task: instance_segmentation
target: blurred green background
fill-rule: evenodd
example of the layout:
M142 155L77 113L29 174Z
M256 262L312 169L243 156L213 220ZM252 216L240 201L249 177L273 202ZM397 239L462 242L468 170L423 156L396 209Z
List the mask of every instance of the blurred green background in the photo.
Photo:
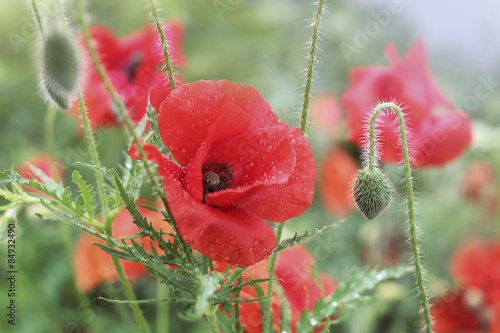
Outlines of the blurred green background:
M474 140L466 155L442 168L430 168L415 171L425 264L430 274L431 292L438 294L453 282L449 274L449 258L460 243L471 237L499 238L499 214L486 210L486 203L465 200L462 189L465 170L475 160L485 161L500 170L500 92L496 89L486 98L472 102L481 78L492 76L494 82L500 82L499 30L493 14L498 11L495 4L469 8L465 1L443 1L438 4L405 3L400 14L392 16L358 53L347 59L340 48L341 43L353 43L357 31L376 19L389 1L326 1L329 10L324 14L316 79L314 83L316 93L327 92L340 96L348 83L347 74L348 67L360 65L387 65L382 49L387 42L395 42L400 54L404 54L414 40L421 38L427 43L431 69L444 91L457 106L466 110L474 120ZM185 24L184 51L190 65L180 73L187 82L203 79L225 79L254 86L271 105L276 113L290 125L297 125L303 90L301 71L307 66L305 44L312 34L306 23L317 9L309 1L163 0L160 4L163 18L180 18ZM79 306L72 281L70 259L64 250L60 225L40 220L34 213L39 206L21 212L18 223L17 257L19 270L17 284L17 322L15 327L8 326L4 315L6 304L6 245L0 245L0 308L4 309L0 322L1 332L85 332L85 313ZM38 54L27 1L2 0L0 4L0 134L0 169L10 168L44 150L44 121L47 108L38 92L35 60ZM384 166L397 190L395 202L385 215L370 222L354 211L340 228L316 241L307 244L316 256L319 269L328 273L338 282L345 280L353 266L381 266L386 255L396 252L397 262L408 263L410 249L405 243L407 231L404 188L401 184L403 173L397 166ZM332 328L336 332L419 332L418 302L413 295L414 283L412 276L382 286L376 298L354 311L348 320ZM88 14L92 22L107 24L119 37L141 29L148 17L144 1L88 0ZM76 119L59 112L54 133L57 154L70 176L77 160L87 161L86 145L79 136ZM127 143L125 136L118 128L97 131L100 154L106 167L122 162ZM286 235L330 224L338 220L324 209L317 194L310 210L286 224ZM114 305L92 302L99 332L137 332L132 322L124 320ZM312 124L308 132L319 167L327 152L345 139L345 122L335 139ZM183 309L174 303L171 307L171 332L206 332L205 323L185 323L176 316ZM155 281L143 279L134 286L139 298L155 297ZM143 309L150 320L154 321L155 305L145 305ZM99 289L89 297L109 295L110 285ZM70 20L74 15L70 0L66 10ZM498 177L491 185L498 190ZM92 179L87 170L80 170ZM72 239L78 231L72 230Z

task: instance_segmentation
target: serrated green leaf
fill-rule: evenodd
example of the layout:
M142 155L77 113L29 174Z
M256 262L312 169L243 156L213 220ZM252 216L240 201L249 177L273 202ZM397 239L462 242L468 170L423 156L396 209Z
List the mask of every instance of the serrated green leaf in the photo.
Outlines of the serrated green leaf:
M367 270L357 273L353 270L350 277L347 281L340 283L336 290L327 298L322 298L317 300L312 311L308 312L306 308L300 316L300 320L297 324L297 332L309 332L320 326L323 321L332 316L340 309L355 309L367 299L365 293L372 291L382 282L389 279L399 278L403 275L407 274L413 271L413 267L403 266L391 267L381 270L375 269L371 270ZM333 323L339 322L346 317L338 317Z
M293 246L315 238L325 233L325 232L333 230L339 227L345 220L341 220L336 223L332 225L326 226L322 228L313 230L312 232L307 231L302 235L295 234L294 237L286 239L280 242L273 252L277 252Z
M80 193L84 203L84 205L90 217L93 218L95 215L95 213L93 205L93 192L92 187L87 184L83 179L81 175L76 170L72 173L72 177L74 184L78 185Z

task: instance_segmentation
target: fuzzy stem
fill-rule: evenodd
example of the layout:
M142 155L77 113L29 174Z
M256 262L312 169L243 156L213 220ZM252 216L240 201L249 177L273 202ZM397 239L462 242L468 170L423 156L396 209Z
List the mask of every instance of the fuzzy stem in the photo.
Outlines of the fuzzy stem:
M236 329L236 332L239 333L242 331L241 326L241 321L239 301L234 304L235 310ZM242 275L240 275L238 279L238 285L240 285L241 286L243 282ZM237 294L236 297L240 297L240 290Z
M270 329L271 324L272 312L271 306L272 300L270 299L266 303L263 322L263 333L268 333ZM273 278L274 274L277 257L277 252L274 252L272 256L268 272L269 274L269 278ZM277 244L279 244L281 240L282 232L284 227L284 223L279 223L277 229L276 237L277 239ZM269 297L272 293L273 285L273 280L268 281L268 287L267 294Z
M165 302L158 302L156 306L156 333L169 333L169 302L163 301ZM170 290L168 286L164 283L159 280L157 282L157 299L168 299L170 295Z
M418 286L420 293L425 319L427 333L432 333L431 321L427 293L425 286L424 275L420 258L416 228L416 224L414 210L414 205L413 184L406 134L404 117L402 111L396 104L390 102L380 104L374 109L370 119L369 134L369 167L375 167L375 119L381 110L390 109L395 112L398 118L399 122L403 160L405 171L409 220L413 256Z
M143 163L149 178L154 188L160 197L168 214L172 217L172 221L174 220L167 199L165 192L155 176L153 172L132 122L127 112L123 103L119 97L110 80L100 60L96 50L91 40L89 29L84 16L82 0L75 0L78 19L79 24L81 29L85 44L89 52L93 64L105 87L116 106L119 112L120 116L124 121L127 129L132 137L135 145L139 153L140 158ZM196 265L195 260L189 248L189 247L179 234L174 221L172 227L179 238L181 247L183 251L192 265Z
M162 45L165 62L166 68L168 74L171 90L174 90L176 88L174 79L173 75L173 71L169 56L168 47L162 24L155 5L153 0L146 0L151 9L153 19L156 25L158 32L159 32Z
M323 9L324 0L319 0L317 12L314 19L315 21L313 29L313 33L309 50L308 61L308 65L306 77L304 97L301 116L300 127L302 134L304 134L306 129L307 123L307 117L308 113L310 96L312 83L313 69L315 61L315 56L318 33L320 24L320 20Z
M45 141L46 149L49 155L50 159L50 169L52 174L57 182L61 180L58 172L55 160L54 143L54 126L55 118L57 113L57 109L53 104L48 106L45 121Z
M78 97L80 110L84 128L88 142L92 160L95 166L100 167L100 162L97 151L96 146L93 135L89 123L88 118L83 99L81 89L79 89ZM98 189L103 215L107 208L107 201L105 198L104 181L101 172L96 170L95 173L97 179Z
M40 33L40 34L43 39L45 34L43 28L40 14L35 0L31 0L31 7L33 11L33 13L35 17L36 23Z
M216 317L215 316L216 310L211 308L210 306L209 308L208 306L207 311L205 311L205 316L207 320L210 327L212 333L219 333L220 331L216 321Z

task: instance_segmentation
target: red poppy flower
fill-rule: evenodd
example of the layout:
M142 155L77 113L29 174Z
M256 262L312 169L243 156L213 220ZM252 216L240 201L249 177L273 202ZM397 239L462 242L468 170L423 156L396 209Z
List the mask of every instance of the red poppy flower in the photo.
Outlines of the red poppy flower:
M496 182L496 173L494 167L489 163L485 161L474 161L468 165L463 178L462 187L463 193L465 197L473 201L483 203L487 211L494 213L497 212L500 205L500 194Z
M106 243L100 239L87 233L81 233L78 237L74 251L74 272L76 285L81 290L87 292L92 290L104 281L115 281L118 277L110 255L93 244L92 242L104 244ZM117 238L134 235L140 232L139 228L132 222L133 220L128 210L124 208L118 213L113 222L113 237ZM145 268L141 263L128 261L120 259L125 272L129 279L135 280L142 276L149 276ZM162 228L167 232L172 231L167 224L163 223L163 215L145 208L139 207L138 208L142 215L158 229ZM150 251L151 247L149 238L142 238L145 250Z
M359 165L355 159L341 148L333 148L327 155L322 164L321 173L321 198L324 207L335 216L344 216L354 208L353 181L359 170Z
M337 130L341 124L344 116L342 108L338 97L330 93L325 93L315 96L311 105L311 122L317 127L321 129L326 131L333 136L334 136L338 133Z
M35 167L39 169L47 176L55 181L62 179L63 170L59 162L56 161L56 166L55 171L52 167L51 158L48 153L43 153L36 155L20 164L17 169L18 172L21 177L27 179L33 178L44 184L43 180L34 173L32 171L30 164ZM36 190L30 187L25 186L24 188L27 192L39 194L44 195L41 191Z
M455 253L452 260L451 269L452 276L456 278L459 283L466 288L476 288L482 292L486 302L491 305L496 303L500 303L500 243L493 242L469 241L460 247Z
M166 155L162 155L155 146L149 145L144 146L149 159L159 165L159 173L163 181L170 208L180 233L184 239L208 258L241 266L251 265L267 257L276 245L276 238L273 230L263 219L280 223L300 214L312 203L316 168L310 145L297 127L290 127L277 118L269 105L253 87L224 81L201 81L185 84L170 93L161 105L158 124L162 140L170 149L179 166ZM139 158L134 145L129 153L134 158Z
M280 253L277 259L275 271L275 275L279 280L280 285L283 289L286 301L290 306L292 317L290 324L292 328L292 332L295 332L295 322L299 320L299 316L305 309L312 310L316 301L321 298L327 297L333 292L336 287L332 279L324 273L319 273L323 289L317 284L311 272L314 259L311 253L304 246L295 246ZM245 333L262 333L262 317L259 303L255 302L240 304L241 324L245 326ZM252 266L244 272L244 281L250 276L254 279L268 277L267 269L269 265L269 261L264 261ZM272 309L274 326L279 332L279 320L281 320L281 303L276 293L272 299ZM240 297L244 299L248 299L257 297L254 287L247 286L241 289ZM267 291L267 284L261 284L262 289Z
M442 297L432 302L432 305L430 309L433 320L432 329L437 333L455 333L459 332L468 333L477 333L481 332L481 320L478 312L473 309L468 304L465 294L462 292L449 292Z
M393 44L386 45L385 54L391 65L387 67L377 66L354 68L350 70L350 84L342 97L342 101L348 112L348 134L351 141L361 147L366 137L366 124L373 106L379 101L389 101L394 100L403 104L406 110L406 125L411 131L408 142L414 166L438 166L443 165L462 154L471 141L471 126L470 119L466 113L462 111L453 110L453 105L438 87L430 72L424 42L418 41L413 45L404 58L400 59ZM387 115L380 115L380 138L379 142L382 148L381 160L387 163L401 161L401 155L399 125L391 113Z
M102 26L92 26L90 32L101 61L114 87L124 102L129 114L133 121L137 122L145 115L148 102L148 97L154 108L158 109L160 103L170 91L170 85L165 71L161 71L164 60L163 52L159 39L159 34L153 26L147 26L142 30L118 40L111 31ZM113 103L97 72L88 58L89 67L84 74L82 89L90 122L92 127L107 126L117 124L118 120L113 110ZM181 47L181 41L183 33L183 25L177 21L171 21L164 24L165 33L169 47L169 55L173 64L181 66L186 63ZM76 101L72 108L79 115L79 106Z

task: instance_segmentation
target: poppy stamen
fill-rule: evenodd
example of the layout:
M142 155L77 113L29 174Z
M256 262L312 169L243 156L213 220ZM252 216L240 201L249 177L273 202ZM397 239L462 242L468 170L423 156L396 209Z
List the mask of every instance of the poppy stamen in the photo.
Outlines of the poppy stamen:
M215 161L209 161L204 164L202 168L203 178L203 183L204 195L215 192L221 190L232 188L231 182L233 179L232 170L226 163Z

